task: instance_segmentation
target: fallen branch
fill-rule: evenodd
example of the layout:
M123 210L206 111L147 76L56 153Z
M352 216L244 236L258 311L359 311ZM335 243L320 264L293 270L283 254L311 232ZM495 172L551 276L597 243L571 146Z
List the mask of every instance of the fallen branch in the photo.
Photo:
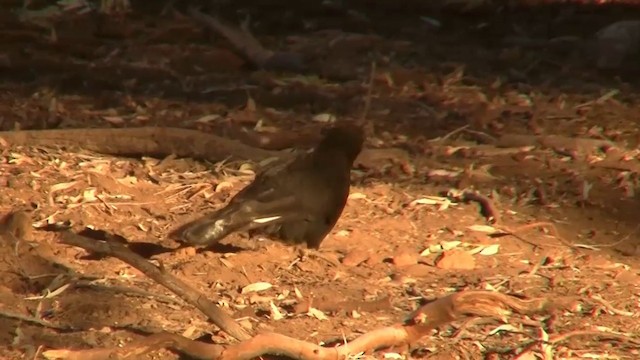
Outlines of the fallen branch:
M490 291L463 291L440 298L421 307L408 316L405 322L371 331L341 346L329 348L275 333L263 333L240 343L226 346L203 344L178 335L166 333L156 334L139 341L134 341L123 347L83 350L50 350L43 353L46 358L99 360L117 357L122 359L140 355L164 348L169 348L196 358L241 360L254 358L270 354L282 355L297 359L322 360L344 359L351 355L372 351L388 347L414 343L429 334L431 330L456 320L471 316L492 317L502 319L513 313L528 315L539 313L547 313L567 308L573 298L551 300L546 298L527 300L522 300L512 296Z
M517 234L525 230L536 228L542 228L550 230L553 236L561 242L565 246L571 248L575 248L575 246L567 241L561 236L556 227L554 223L548 222L536 222L529 224L523 225L513 230L512 230L507 227L500 229L500 232L495 234L491 235L491 237L513 236L517 239L530 245L534 248L538 248L540 246L528 240Z
M43 352L43 356L48 359L86 360L131 359L135 359L149 352L165 348L169 348L177 350L193 358L202 359L215 359L220 358L223 350L223 346L204 343L191 340L182 336L165 332L162 332L131 343L123 347L87 349L81 350L64 349L50 350Z
M272 70L280 70L300 72L304 69L303 59L299 54L288 52L275 52L264 48L256 38L250 33L246 24L240 29L233 26L216 17L203 13L191 6L188 10L188 14L196 21L219 34L227 39L235 49L238 54L253 65L261 69Z
M601 168L640 173L640 164L635 153L637 149L630 150L621 148L618 148L607 151L606 158L596 162L591 163L592 166Z
M310 308L312 307L326 313L334 314L339 313L349 313L353 311L366 312L371 313L392 308L390 298L384 297L375 300L369 301L345 300L341 300L329 297L312 297L307 300L298 302L293 308L293 313L298 314L308 313Z
M82 148L104 154L126 156L134 156L138 155L164 157L173 154L181 157L190 157L217 162L231 157L237 159L259 161L272 157L282 156L281 153L254 148L237 141L232 140L194 130L175 128L138 127L132 128L112 129L108 128L88 129L67 129L45 130L13 131L0 132L0 138L15 146L40 146Z
M91 252L95 252L115 257L139 270L152 279L173 292L188 303L196 307L211 319L213 323L238 340L246 340L251 336L232 318L223 311L214 303L207 299L205 295L201 293L196 289L169 273L157 267L142 257L128 249L125 245L111 241L106 241L96 240L75 234L70 231L63 231L61 238L61 242L65 244L80 247Z
M116 129L107 128L89 129L72 129L9 131L0 132L0 146L2 140L12 146L34 146L79 148L107 155L122 156L149 156L161 158L172 155L216 162L227 159L248 160L257 162L271 158L285 160L295 156L295 152L287 151L272 151L261 148L264 144L253 142L256 148L237 140L233 140L195 130L175 128L139 127ZM378 163L388 161L399 163L405 172L410 172L411 168L409 157L405 150L394 148L386 149L364 149L355 161L355 165L370 168L376 167ZM319 137L310 132L305 132L294 141L291 132L287 143L275 147L282 147L286 145L299 145L303 142L315 142Z
M97 284L95 280L80 280L73 284L75 287L92 289L98 291L105 291L122 294L129 296L143 297L150 298L162 303L184 305L179 299L164 295L154 293L137 288L124 286L110 285L105 285Z
M559 343L564 342L574 337L585 337L591 340L614 340L623 343L630 344L637 348L640 344L640 340L636 339L626 334L607 332L608 331L592 330L576 330L564 334L560 334L550 337L548 341L551 344L555 344Z
M81 329L79 329L69 325L54 323L32 316L17 313L7 309L0 309L0 317L5 318L14 319L41 326L47 328L64 331L77 331Z
M497 139L495 145L502 148L507 147L524 147L531 146L549 148L563 155L568 155L574 157L583 157L600 152L605 152L611 148L619 147L613 142L606 140L583 138L577 138L555 135L530 135L506 134Z

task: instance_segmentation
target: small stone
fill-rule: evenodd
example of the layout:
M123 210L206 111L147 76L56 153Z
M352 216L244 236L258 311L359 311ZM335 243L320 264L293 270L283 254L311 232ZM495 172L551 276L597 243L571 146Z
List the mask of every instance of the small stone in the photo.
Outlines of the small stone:
M394 265L398 267L402 267L417 264L418 257L416 254L405 252L401 252L393 256L392 260Z
M432 266L428 266L423 264L412 264L402 269L402 273L409 276L416 278L423 278L432 276L436 270Z
M192 257L196 255L196 248L192 246L188 246L190 247L185 247L177 250L175 253L178 257Z
M372 253L374 254L370 254L368 259L366 260L366 264L369 266L374 266L383 262L385 257L382 254L378 253Z
M437 260L436 265L439 268L444 269L471 270L475 268L475 260L473 256L467 252L459 250L453 250L449 251L445 251L439 259Z
M370 254L368 252L361 249L354 249L349 252L342 260L343 265L351 267L355 267L362 263L366 261L370 258Z

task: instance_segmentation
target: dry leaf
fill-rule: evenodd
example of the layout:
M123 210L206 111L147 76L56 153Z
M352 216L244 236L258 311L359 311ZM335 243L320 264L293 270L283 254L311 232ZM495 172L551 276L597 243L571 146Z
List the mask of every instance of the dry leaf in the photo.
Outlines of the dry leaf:
M414 200L410 203L409 203L408 207L414 207L417 205L440 205L439 211L447 209L450 206L451 202L448 198L432 196L428 196L426 197Z
M231 182L225 181L221 181L223 182L218 183L215 188L215 192L225 191L223 190L228 189L229 189L233 188L233 184Z
M421 252L420 255L421 256L427 256L431 254L432 253L429 248L427 248Z
M346 237L350 235L350 231L348 230L340 230L334 234L336 235L334 236L342 237Z
M517 333L521 333L522 330L512 325L508 324L504 324L497 327L489 332L489 336L490 334L491 336L503 331Z
M318 319L319 320L328 320L328 317L321 311L315 308L311 307L307 313L308 316L314 317Z
M280 311L278 307L272 302L274 301L270 301L270 317L272 320L276 320L276 321L281 319L285 317L284 316Z
M450 250L462 244L462 242L460 241L454 240L456 241L444 241L440 243L440 245L446 252L446 250Z
M118 116L103 116L103 120L113 125L122 125L126 122L125 121L122 117Z
M473 226L469 226L468 229L473 231L489 233L493 233L497 232L497 228L496 230L494 227L486 225L471 225Z
M544 356L543 359L546 360L553 360L554 358L553 349L553 345L549 344L549 335L541 326L538 330L538 331L540 335L539 337L542 341L541 345L543 352Z
M47 289L44 295L43 295L28 297L23 298L26 300L34 300L47 299L55 297L59 295L65 291L72 284L68 283L61 286L52 292Z
M120 184L122 184L128 186L132 185L136 185L138 183L138 179L134 176L125 176L125 177L118 179L114 179Z
M7 162L10 164L14 164L18 165L25 164L33 164L33 160L29 157L21 154L15 153L10 153L10 160Z
M265 133L276 133L280 132L280 129L276 127L264 125L264 121L261 119L255 124L254 129L256 132Z
M438 211L443 211L449 208L449 207L452 203L452 202L448 200L444 202L439 206Z
M47 350L42 353L42 356L47 359L62 359L77 358L77 355L75 354L75 350L63 349L59 349L61 350Z
M257 282L248 285L242 288L241 293L244 294L251 292L256 292L263 291L269 289L273 287L273 285L267 282Z
M367 196L365 194L361 193L357 192L359 193L351 193L348 198L349 199L365 199Z
M428 172L427 176L430 177L441 177L454 178L458 176L464 172L460 171L451 171L443 169L435 169L437 170L432 170Z
M483 248L479 253L481 255L488 256L497 254L499 250L500 245L498 244L493 244Z
M219 260L222 264L228 268L234 268L234 266L230 261L223 258L219 258Z
M56 192L69 189L76 185L79 182L77 181L71 181L73 182L61 183L55 184L51 186L49 192L50 194Z
M438 254L436 253L441 253L444 251L450 250L462 244L462 243L463 242L455 240L457 241L444 241L439 244L432 245L427 248L428 249L423 250L420 256L426 256L433 253Z
M88 202L92 202L98 200L97 196L96 195L96 188L89 188L85 190L84 189L82 196L83 202L88 203Z
M248 112L255 112L257 108L254 98L248 97L247 100L246 105L244 110Z
M78 184L78 181L71 181L73 182L61 183L55 184L50 187L48 200L50 205L54 205L54 193L72 188L73 187Z
M255 170L253 169L253 165L249 163L244 163L239 167L238 172L241 172L239 173L249 175L253 175L255 174Z
M195 331L199 329L195 326L192 325L188 327L182 334L183 337L191 338L191 337L197 332Z
M454 155L457 152L461 150L469 149L469 147L467 146L445 146L444 149L445 149L444 154L448 156Z
M417 199L412 201L409 205L411 207L412 207L419 204L424 205L432 205L439 204L439 202L433 199L421 198L422 199Z
M210 114L201 117L194 121L194 122L203 124L207 124L212 122L220 118L221 118L221 116L217 114Z
M334 123L337 119L334 115L326 113L321 113L323 114L318 114L313 117L313 121L325 123Z
M290 293L290 291L286 289L282 291L282 293L277 295L276 298L278 300L283 300L287 298Z
M389 352L384 354L384 359L389 359L398 360L405 359L405 357L398 353Z

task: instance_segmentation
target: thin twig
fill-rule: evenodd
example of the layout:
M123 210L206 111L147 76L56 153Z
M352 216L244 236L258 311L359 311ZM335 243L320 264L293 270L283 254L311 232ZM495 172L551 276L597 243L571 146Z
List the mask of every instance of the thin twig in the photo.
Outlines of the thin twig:
M637 225L634 229L625 236L619 240L612 243L606 244L593 245L589 245L590 247L597 248L607 248L614 247L623 243L630 239L632 235L633 235L640 229L640 225Z
M371 61L371 66L368 85L367 93L364 104L363 111L361 117L361 121L364 123L366 120L370 110L374 83L376 71L377 66L375 61Z
M463 131L467 129L471 125L467 124L463 126L458 128L457 128L443 136L428 140L428 142L443 142L448 139L454 135Z
M31 316L21 314L5 309L0 309L0 317L10 318L15 319L42 326L48 328L59 330L68 331L76 331L80 329L78 329L69 325L64 325L53 323Z
M94 279L94 281L79 281L74 284L75 286L80 287L93 289L101 291L108 291L125 294L126 295L144 297L151 298L164 303L177 304L183 304L183 302L179 299L164 295L154 293L141 289L130 287L114 285L106 285L96 284Z
M640 345L640 340L632 338L632 337L625 334L612 333L608 332L601 331L583 330L577 330L562 334L556 335L549 339L548 343L555 344L565 341L572 337L576 337L580 336L592 338L603 338L617 340L621 342L628 343L636 345Z
M196 307L206 315L218 326L230 335L239 340L245 340L251 337L232 317L227 314L211 301L203 294L195 288L169 273L151 263L141 256L135 253L122 244L114 241L94 240L74 233L70 231L62 232L61 242L65 244L79 247L92 252L115 257L139 270L153 280L175 293L188 303Z

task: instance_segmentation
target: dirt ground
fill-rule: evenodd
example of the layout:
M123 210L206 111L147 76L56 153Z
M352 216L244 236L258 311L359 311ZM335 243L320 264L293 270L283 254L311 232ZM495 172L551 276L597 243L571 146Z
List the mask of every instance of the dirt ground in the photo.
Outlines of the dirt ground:
M252 31L268 48L301 52L317 74L288 74L250 70L221 37L203 30L188 18L141 6L125 17L104 20L71 19L57 25L57 43L49 42L49 30L18 22L9 10L22 4L3 0L0 18L0 115L2 130L54 128L159 126L184 127L230 136L230 128L244 127L272 135L284 131L314 133L333 116L339 121L366 117L372 126L367 148L395 148L388 157L354 169L352 193L342 217L319 250L324 258L311 256L298 262L296 251L272 240L249 241L245 233L230 236L218 251L183 250L152 255L151 259L199 289L253 331L274 331L316 343L352 338L367 331L397 322L423 302L457 291L473 289L493 290L526 298L574 296L595 299L601 304L558 314L551 324L517 315L473 324L458 332L461 322L439 329L403 357L439 359L512 359L538 338L542 327L551 337L583 330L585 336L569 336L551 344L555 358L637 359L640 355L639 288L638 173L597 165L597 153L584 158L552 148L507 150L482 144L479 139L507 134L535 134L611 140L631 151L639 146L640 72L630 64L612 73L595 70L592 58L573 45L549 47L507 46L501 40L514 35L548 39L561 36L587 37L611 22L640 17L638 8L557 6L547 8L458 11L436 11L421 2L350 2L347 12L316 3L301 5L278 1L268 3L247 0L224 5L220 12L234 22L251 13ZM0 247L0 310L43 320L41 324L0 316L0 356L10 359L35 358L45 349L117 346L162 329L194 338L225 339L203 314L118 259L88 257L84 250L59 244L55 233L34 230L28 245ZM76 229L86 226L112 231L132 241L176 247L166 234L176 226L218 207L253 178L240 162L210 164L187 159L128 158L34 146L12 147L3 142L0 168L2 211L28 209L36 225L54 221L70 221ZM501 218L494 228L516 231L517 236L492 237L479 225L488 226L475 203L442 204L444 191L471 187L491 198ZM327 318L294 311L297 303L309 299ZM258 281L272 284L268 290L243 293L242 288ZM177 359L179 355L162 350L144 358ZM58 275L70 269L82 276L71 284ZM612 339L602 334L636 334L635 340ZM453 247L443 259L436 247ZM271 303L285 316L275 320ZM382 359L384 350L370 356Z

